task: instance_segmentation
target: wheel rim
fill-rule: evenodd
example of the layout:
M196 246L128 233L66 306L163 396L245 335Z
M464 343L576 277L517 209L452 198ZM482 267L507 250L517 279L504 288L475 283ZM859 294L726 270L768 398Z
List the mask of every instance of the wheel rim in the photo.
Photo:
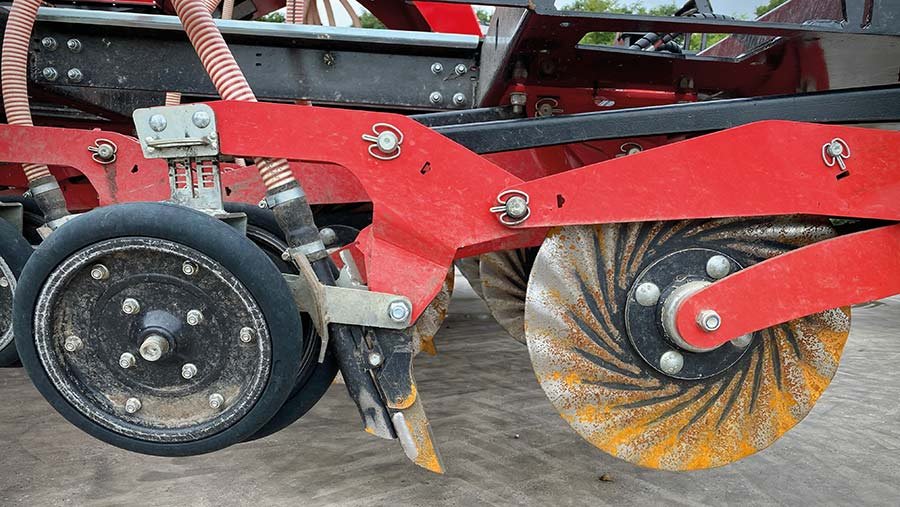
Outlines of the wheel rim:
M4 259L0 256L0 350L4 349L12 344L14 339L13 330L12 308L13 300L16 284L16 279L14 274Z

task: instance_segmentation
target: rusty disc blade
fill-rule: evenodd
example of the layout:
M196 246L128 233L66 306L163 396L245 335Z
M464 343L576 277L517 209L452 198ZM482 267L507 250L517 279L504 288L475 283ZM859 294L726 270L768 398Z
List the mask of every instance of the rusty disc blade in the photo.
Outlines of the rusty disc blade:
M484 300L495 320L518 342L525 344L524 320L526 291L528 282L528 277L537 254L537 248L529 248L488 253L480 256L480 275Z
M797 247L832 236L835 232L828 224L807 219L783 218L668 222L566 227L553 230L540 249L529 282L525 315L529 351L539 383L562 417L583 437L603 451L642 466L674 470L688 470L722 466L765 448L801 420L811 409L835 373L850 328L850 308L836 309L801 318L754 334L748 349L737 362L711 377L697 380L677 379L654 368L638 354L625 326L625 311L634 281L651 262L683 249L704 248L721 252L745 267Z
M412 327L413 342L416 354L423 350L431 355L436 355L436 349L434 343L434 338L446 318L455 280L455 273L452 267L445 278L441 289Z

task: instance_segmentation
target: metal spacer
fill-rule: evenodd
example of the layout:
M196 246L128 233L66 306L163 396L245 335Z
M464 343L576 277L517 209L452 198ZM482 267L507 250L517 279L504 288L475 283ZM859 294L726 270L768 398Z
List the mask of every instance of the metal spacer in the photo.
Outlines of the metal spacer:
M372 126L372 134L364 134L361 136L363 140L371 143L368 148L369 154L373 157L380 160L387 161L395 159L399 157L401 153L401 147L404 137L402 132L396 127L387 123L377 123Z
M835 138L822 146L822 157L827 167L832 167L837 163L843 172L847 170L844 160L849 159L851 155L851 152L848 144L842 138Z
M494 206L489 209L490 212L498 214L498 219L503 225L510 226L514 226L522 223L530 217L529 197L526 193L519 190L507 190L500 193L497 197L498 206Z

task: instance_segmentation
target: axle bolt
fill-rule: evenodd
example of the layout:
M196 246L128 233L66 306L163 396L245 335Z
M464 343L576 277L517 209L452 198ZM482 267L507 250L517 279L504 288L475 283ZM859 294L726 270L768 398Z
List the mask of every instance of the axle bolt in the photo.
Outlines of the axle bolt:
M64 349L68 352L72 353L83 349L84 345L82 340L77 336L72 335L66 338L64 344Z
M154 114L149 118L148 123L152 130L156 132L160 132L164 130L167 126L167 120L163 115L159 114Z
M672 375L679 373L682 369L684 364L684 358L679 352L670 350L661 355L659 365L661 370L666 373Z
M50 37L44 37L41 41L41 45L46 49L53 51L58 48L58 43L54 38Z
M455 105L459 106L464 105L466 101L466 97L465 94L461 93L457 93L453 95L452 100Z
M6 288L10 286L10 284L9 280L5 277L0 277L0 287Z
M122 304L122 309L123 313L130 315L136 314L140 312L140 305L138 301L132 298L126 298Z
M195 309L188 311L186 318L187 323L192 326L197 326L202 322L204 317L201 311Z
M368 356L368 362L371 366L376 367L380 366L383 362L383 357L380 353L376 352L371 352Z
M201 128L205 128L209 126L211 122L211 118L209 114L205 111L198 111L192 114L192 122L196 127Z
M159 360L169 351L170 347L168 340L163 336L155 334L150 334L143 342L139 348L139 352L142 358L150 362L154 362Z
M210 395L208 400L210 408L215 410L219 410L223 407L225 402L224 397L218 393L214 393Z
M431 65L431 72L436 75L437 75L443 72L443 66L440 62L436 62Z
M635 290L635 300L642 306L648 307L656 305L660 297L660 290L658 286L652 283L646 282L637 286Z
M468 68L465 64L461 63L456 65L454 69L454 73L459 76L465 75L468 70Z
M701 310L697 316L697 323L705 332L713 332L720 328L721 322L721 317L715 310Z
M197 273L198 269L196 265L189 261L185 261L182 265L182 272L186 275L191 276Z
M124 369L128 369L134 367L136 364L136 359L134 355L128 352L125 352L120 356L119 361L119 366Z
M129 414L133 414L137 412L142 408L142 404L140 400L136 398L129 398L125 404L125 411Z
M44 67L41 72L43 78L49 81L55 81L58 79L59 75L58 71L52 67Z
M250 343L254 340L255 333L253 329L248 327L245 327L240 330L239 337L240 341L244 343Z
M184 379L192 379L197 374L198 370L194 364L190 363L187 363L182 366L181 374Z
M77 39L69 39L66 44L68 49L75 53L77 53L81 51L83 47L81 41Z
M728 275L731 269L731 264L728 258L721 255L713 255L707 262L706 267L706 271L709 276L715 279L721 279Z
M94 280L106 280L109 276L109 271L107 267L102 264L96 264L91 268L90 275Z
M520 219L528 215L528 204L525 198L521 196L515 195L508 199L505 203L506 212L509 217L515 219Z
M748 346L752 342L753 338L752 332L738 337L731 340L731 344L739 348L744 348Z
M72 68L67 71L67 76L70 81L76 83L82 81L83 77L83 73L77 68Z
M429 95L429 99L432 104L439 104L443 101L443 97L441 93L437 91L434 91Z
M401 301L392 301L389 306L389 314L390 318L396 322L405 322L410 314L410 309L405 302Z

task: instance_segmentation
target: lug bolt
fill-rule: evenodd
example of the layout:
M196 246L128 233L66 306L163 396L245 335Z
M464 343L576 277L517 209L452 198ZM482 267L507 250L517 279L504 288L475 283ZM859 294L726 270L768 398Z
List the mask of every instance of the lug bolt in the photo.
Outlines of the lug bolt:
M140 305L138 301L132 298L126 298L122 304L122 309L123 313L130 315L136 314L140 312Z
M182 272L186 275L191 276L197 273L198 269L196 265L189 261L185 261L182 265Z
M697 316L697 323L705 332L712 332L718 330L721 324L721 318L717 312L713 310L701 310Z
M150 362L154 362L160 359L169 351L170 347L168 340L164 337L156 334L152 334L145 339L139 348L139 352L142 358Z
M58 79L59 75L58 71L52 67L46 67L42 69L41 74L43 78L49 81L55 81Z
M77 68L72 68L67 71L67 76L70 81L76 83L82 81L83 77L83 73Z
M656 305L660 297L660 290L658 286L649 282L645 282L636 287L634 296L637 302L642 306L648 307Z
M90 276L95 280L106 280L109 276L109 271L107 267L102 264L96 264L91 268L90 272Z
M731 344L739 348L744 348L748 346L752 342L753 338L752 332L738 337L731 340Z
M707 262L706 267L706 271L709 276L715 279L721 279L728 275L731 269L731 264L727 257L720 255L713 255Z
M9 280L5 277L0 277L0 287L6 288L10 286L10 284Z
M437 75L443 72L443 66L440 62L436 62L431 65L431 72L436 75Z
M211 118L209 114L205 111L198 111L192 114L192 122L196 127L201 128L205 128L209 126L211 122Z
M119 365L124 369L128 369L134 367L136 364L136 359L134 355L128 352L125 352L120 356L119 361Z
M81 41L77 39L69 39L67 42L67 48L73 52L77 53L81 51L83 47Z
M466 97L465 94L461 93L457 93L453 95L452 100L455 105L459 106L464 105L466 101Z
M405 302L401 301L392 301L389 306L389 314L390 318L396 322L404 322L409 317L410 313L410 309Z
M137 412L142 408L142 404L140 400L136 398L129 398L125 404L125 411L129 414L133 414Z
M84 345L82 340L77 336L72 335L66 338L64 344L64 349L68 352L72 353L83 349Z
M248 327L244 327L240 330L239 337L240 341L244 343L250 343L254 340L255 333L253 329Z
M509 217L515 219L519 219L525 217L528 213L528 205L526 199L521 196L516 195L509 198L505 203L506 212Z
M459 76L465 75L468 70L468 67L464 64L461 63L456 65L454 69L454 73Z
M192 379L197 374L198 370L195 364L189 363L182 365L181 374L184 379Z
M219 410L223 407L225 402L224 397L218 393L214 393L210 395L208 400L210 408L215 410Z
M54 38L50 37L44 37L41 41L42 46L46 49L53 51L58 48L58 43Z
M376 352L371 352L368 356L368 361L371 366L375 367L380 366L383 362L383 357L380 353Z
M661 355L659 365L661 370L668 374L677 374L682 370L684 363L683 357L679 352L670 350Z
M437 91L433 91L429 96L429 99L431 103L435 104L439 104L443 101L443 97L441 93Z
M164 130L167 126L167 120L163 115L159 114L154 114L149 118L148 123L151 129L156 132L160 132Z
M187 323L192 326L197 326L202 322L204 317L201 311L195 309L188 311L186 318Z

